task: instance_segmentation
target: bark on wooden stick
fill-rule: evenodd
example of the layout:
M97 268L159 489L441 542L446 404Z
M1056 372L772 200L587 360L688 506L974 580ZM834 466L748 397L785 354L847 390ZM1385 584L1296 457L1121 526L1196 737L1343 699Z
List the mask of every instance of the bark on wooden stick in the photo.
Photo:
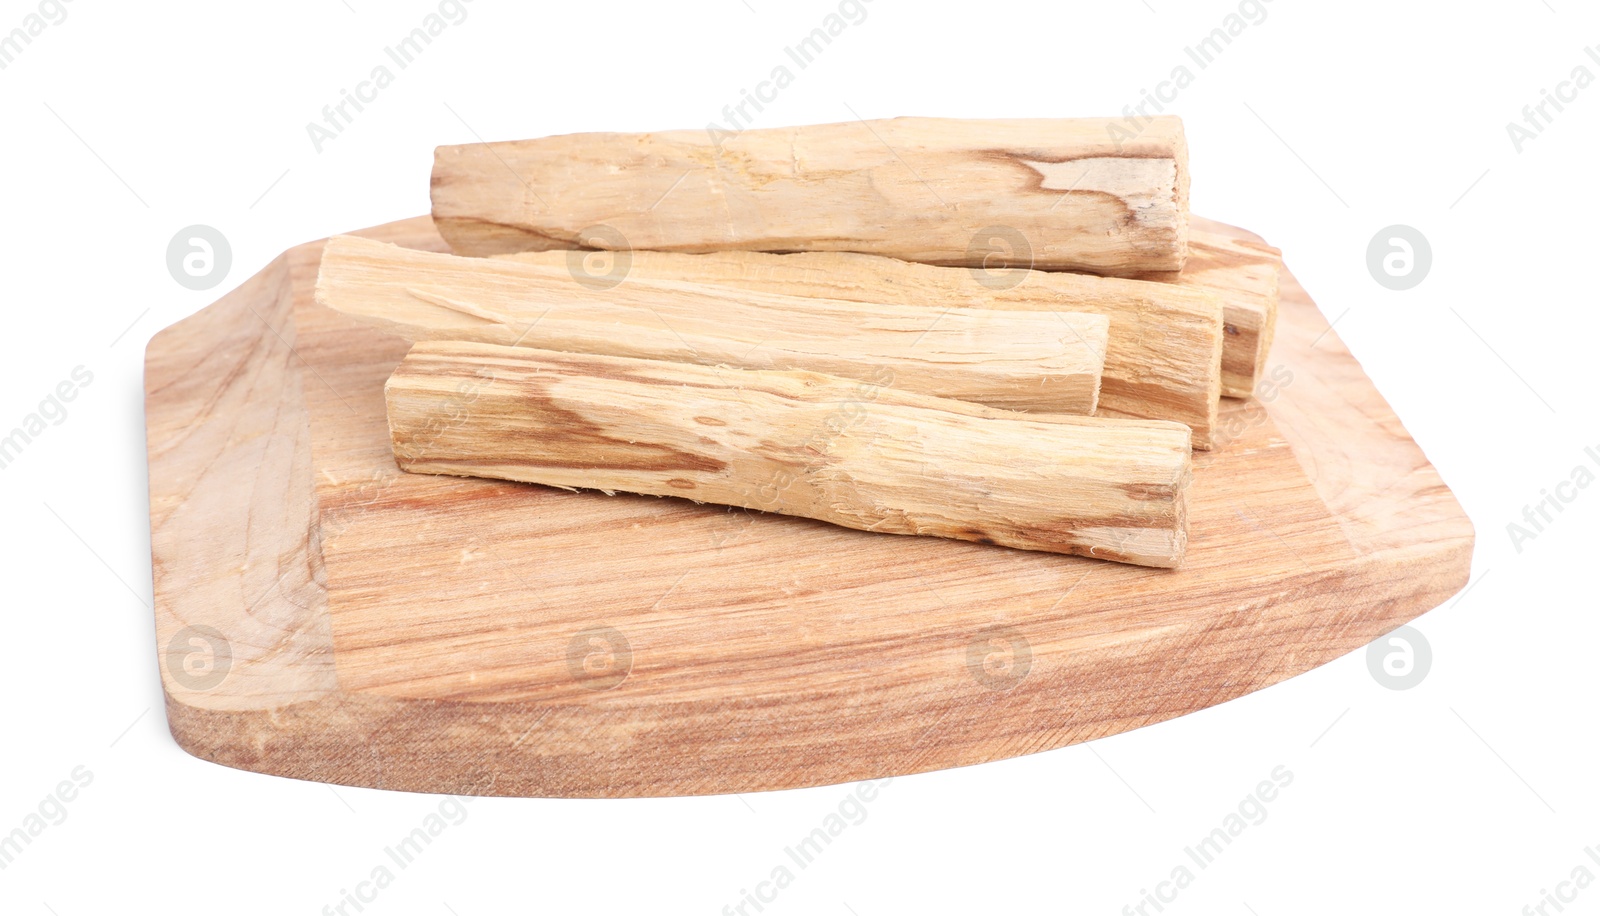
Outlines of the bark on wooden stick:
M1100 119L977 120L908 118L755 130L729 135L697 130L639 134L595 133L437 148L432 179L433 216L438 230L457 253L480 256L519 251L589 247L670 250L858 251L935 264L1075 269L1110 275L1182 269L1186 253L1189 179L1185 141L1178 117L1158 117L1135 138L1116 140L1115 121Z
M1173 422L1023 415L946 399L920 396L810 372L746 370L462 342L417 343L385 385L395 459L405 471L500 478L563 487L672 496L813 518L867 531L940 536L1027 549L1086 555L1155 567L1180 566L1186 544L1186 495L1191 469L1188 428Z
M1194 448L1210 449L1217 414L1223 333L1221 301L1212 292L1171 284L1042 271L939 267L878 256L836 252L773 253L738 251L697 254L640 250L627 253L626 282L667 280L713 284L760 292L876 303L966 308L1080 312L1106 315L1110 325L1098 413L1180 421L1192 427ZM501 256L556 272L585 268L585 259L611 259L610 253L546 251ZM599 263L594 272L611 271L616 265Z
M884 305L766 294L685 283L631 281L609 288L594 288L581 276L500 259L467 258L408 249L356 237L335 237L326 246L316 289L317 302L410 339L453 339L748 368L804 369L877 382L888 376L898 389L961 399L1008 409L1081 415L1094 413L1107 343L1108 320L1100 315Z

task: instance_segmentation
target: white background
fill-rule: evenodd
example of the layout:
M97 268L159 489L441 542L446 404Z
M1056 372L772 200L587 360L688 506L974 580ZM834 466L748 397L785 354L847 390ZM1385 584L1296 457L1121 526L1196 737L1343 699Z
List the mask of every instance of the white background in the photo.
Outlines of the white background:
M1469 512L1479 533L1472 590L1417 621L1435 655L1426 681L1403 693L1377 684L1360 651L1268 690L1166 724L1026 758L896 780L768 909L768 913L1119 912L1159 881L1277 765L1295 781L1167 910L1172 913L1519 912L1572 873L1600 843L1594 733L1598 487L1587 489L1543 534L1515 549L1505 527L1600 448L1594 386L1598 85L1585 90L1519 153L1505 127L1581 64L1600 76L1584 45L1600 45L1600 14L1575 0L1491 0L1477 4L1278 1L1204 71L1182 53L1238 7L1234 2L947 3L872 0L866 20L849 28L761 114L758 127L912 114L981 117L1114 115L1183 62L1197 73L1174 107L1188 124L1197 213L1257 230L1278 247ZM5 308L0 427L11 428L79 364L94 373L68 414L0 473L7 602L0 657L5 716L0 771L0 833L9 832L77 765L95 774L68 812L0 873L0 911L64 916L132 910L315 914L356 885L441 799L291 781L228 770L187 757L166 733L153 646L141 383L143 345L154 332L205 306L295 243L424 212L434 145L580 131L700 128L767 75L837 2L539 3L480 0L319 154L304 129L434 8L428 0L141 4L78 0L0 74ZM719 914L769 872L846 794L848 787L635 802L480 799L367 909L371 913L642 912ZM169 238L195 222L216 226L232 241L233 272L211 292L181 289L164 263ZM1433 272L1413 291L1386 291L1367 274L1365 248L1382 226L1413 225L1432 241ZM0 32L20 24L38 0L3 0ZM1570 912L1600 912L1600 882L1584 890Z

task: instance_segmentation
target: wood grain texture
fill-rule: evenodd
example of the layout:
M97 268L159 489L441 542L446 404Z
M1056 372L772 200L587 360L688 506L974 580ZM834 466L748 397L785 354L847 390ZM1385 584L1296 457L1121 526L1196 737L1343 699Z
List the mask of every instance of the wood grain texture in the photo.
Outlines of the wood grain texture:
M885 538L806 520L644 497L605 498L513 483L401 473L392 462L381 389L408 345L316 305L311 294L322 243L295 248L218 303L158 334L147 351L146 380L157 636L169 723L179 745L204 759L263 773L391 789L502 795L623 796L737 792L822 784L971 764L1083 742L1184 714L1266 687L1354 650L1442 602L1467 582L1473 530L1448 489L1304 292L1286 274L1268 390L1258 399L1225 402L1216 449L1195 456L1186 568L1172 572L930 538ZM425 217L376 228L364 235L438 251L444 247ZM209 656L193 641L193 628L212 627L224 639ZM1320 714L1278 724L1313 736L1327 724ZM222 679L197 675L208 659L226 670Z
M936 264L1081 269L1103 274L1182 269L1186 252L1189 180L1185 139L1178 117L1156 117L1135 139L1115 140L1113 119L980 120L903 118L745 131L732 135L695 130L637 134L593 133L437 148L432 179L433 220L454 251L479 256L517 251L593 247L701 252L737 249L771 251L856 251Z
M613 279L621 286L636 281L670 281L720 285L757 292L850 301L930 307L940 310L973 308L1097 314L1108 318L1109 329L1097 412L1116 416L1174 420L1192 427L1194 448L1210 449L1217 414L1224 333L1221 302L1213 292L1173 284L1021 269L990 270L933 266L880 256L845 252L774 253L741 251L694 254L643 250L599 256L576 250L553 250L500 256L549 270ZM589 266L588 258L608 259Z
M1191 222L1189 259L1180 273L1158 272L1137 275L1141 279L1180 285L1216 294L1222 300L1225 330L1221 370L1223 395L1239 398L1251 396L1264 375L1273 339L1279 301L1279 286L1282 264L1281 251L1257 239L1241 238L1227 232L1227 228L1200 218Z
M668 281L643 281L600 288L584 281L583 276L530 264L416 251L359 238L339 237L329 241L316 286L317 302L411 340L448 339L755 369L800 369L876 383L887 372L897 389L1024 411L1090 416L1096 409L1107 345L1109 319L1095 314L884 305L780 295Z
M416 343L384 387L395 460L403 471L494 478L561 487L673 497L807 518L880 534L933 536L1166 568L1180 567L1187 538L1186 505L1191 465L1189 428L1166 421L1030 415L897 391L887 376L878 385L807 372L736 369L455 341Z

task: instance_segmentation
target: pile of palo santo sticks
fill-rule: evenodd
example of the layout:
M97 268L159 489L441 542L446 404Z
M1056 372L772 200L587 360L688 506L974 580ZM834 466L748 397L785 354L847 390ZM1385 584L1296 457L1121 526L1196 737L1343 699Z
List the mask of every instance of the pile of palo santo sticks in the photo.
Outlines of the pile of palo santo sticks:
M1138 138L1113 141L1106 121L901 119L743 132L719 138L707 133L593 134L438 148L432 178L433 222L455 254L418 251L346 235L327 243L315 294L321 304L416 342L385 387L395 461L406 471L491 477L569 488L670 496L808 517L868 531L938 536L1164 567L1182 565L1192 450L1215 444L1219 397L1250 395L1270 344L1277 303L1278 251L1192 228L1188 211L1188 160L1180 120L1159 117Z

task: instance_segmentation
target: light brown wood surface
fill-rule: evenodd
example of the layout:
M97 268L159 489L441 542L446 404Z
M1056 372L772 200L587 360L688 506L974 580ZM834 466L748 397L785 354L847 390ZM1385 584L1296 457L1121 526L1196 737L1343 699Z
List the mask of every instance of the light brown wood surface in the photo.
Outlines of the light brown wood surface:
M1021 269L989 270L933 266L880 256L845 252L775 253L740 251L694 254L640 250L623 253L553 250L500 256L507 259L581 277L603 277L620 285L664 280L728 286L757 292L882 304L913 305L937 310L980 308L1105 315L1110 324L1097 413L1178 421L1192 427L1195 448L1209 449L1216 422L1224 341L1238 338L1224 333L1221 303L1214 292L1166 283Z
M715 136L701 129L639 134L593 133L437 148L431 186L433 215L440 232L457 253L481 256L515 251L590 247L668 250L857 251L937 264L1081 269L1103 274L1182 268L1186 254L1189 174L1182 124L1175 116L1156 117L1134 138L1116 140L1114 119L983 119L903 118L753 130Z
M671 497L808 518L881 534L934 536L1167 568L1181 566L1187 535L1185 508L1191 473L1190 430L1169 421L1025 414L899 391L890 372L874 384L808 372L743 369L455 341L424 341L414 346L385 385L388 421L397 465L408 472L488 477L561 487Z
M506 260L473 258L410 250L365 239L338 236L328 242L316 288L317 302L409 339L450 339L754 369L802 369L871 382L887 371L901 390L962 399L999 408L1085 416L1096 409L1107 345L1108 318L1092 314L872 304L765 293L667 281L639 281L602 289L586 284L569 272Z
M1241 398L1250 396L1266 372L1278 308L1282 252L1256 238L1242 238L1215 230L1207 221L1198 220L1191 226L1189 259L1180 273L1158 272L1136 275L1141 279L1195 288L1218 295L1223 302L1224 338L1221 370L1223 395Z
M1214 451L1196 454L1186 567L1174 572L931 538L887 538L811 521L646 497L602 497L522 484L400 473L391 456L381 391L407 344L318 307L311 298L321 242L296 247L217 303L157 335L147 350L146 383L157 642L171 732L189 753L240 769L345 784L434 792L559 796L628 796L737 792L831 783L965 765L1060 747L1159 722L1260 689L1348 653L1442 602L1467 582L1474 534L1454 497L1309 299L1288 274L1263 399L1226 402ZM437 251L444 245L423 217L362 234ZM1323 721L1281 723L1314 732Z

